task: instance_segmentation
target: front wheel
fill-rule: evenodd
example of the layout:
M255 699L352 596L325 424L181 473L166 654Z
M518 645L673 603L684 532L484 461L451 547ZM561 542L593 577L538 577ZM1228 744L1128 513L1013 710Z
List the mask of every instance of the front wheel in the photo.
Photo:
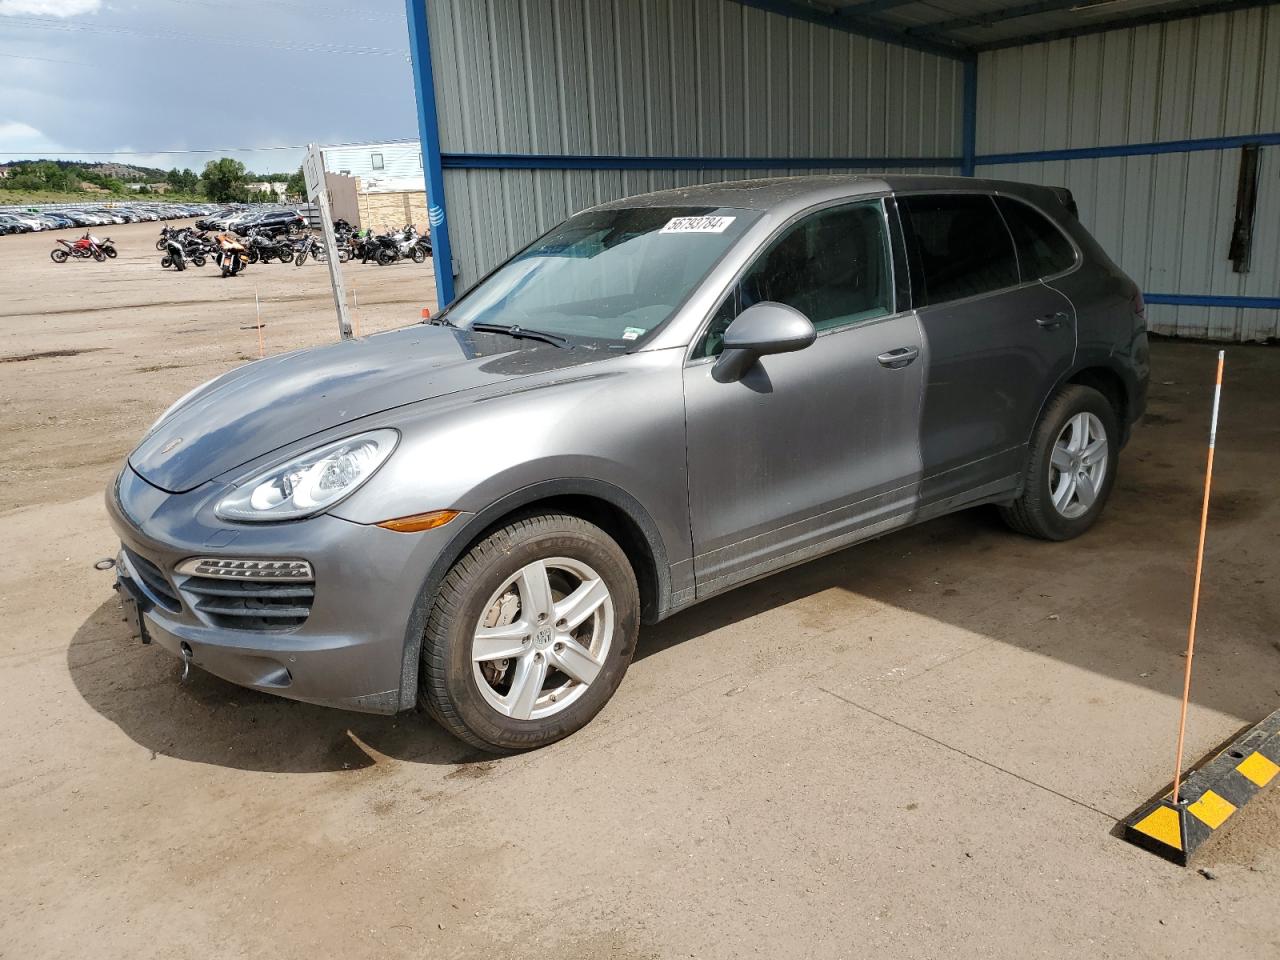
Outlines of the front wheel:
M162 268L170 268L173 264L173 260L171 256L165 255L161 260L161 264Z
M295 265L300 267L306 262L308 254L305 250L298 252L294 260Z
M632 660L639 628L639 597L635 575L625 553L603 530L577 517L557 514L537 514L515 521L491 534L455 563L443 581L428 616L423 643L420 694L425 707L449 731L471 745L496 753L538 748L560 740L586 725L614 694Z
M382 250L377 257L377 261L380 266L384 266L389 265L397 259L396 254L386 250Z
M192 256L192 264L198 268L205 266L206 260L203 256L199 255Z
M1118 461L1118 421L1115 409L1100 392L1084 385L1072 384L1063 388L1049 401L1033 436L1023 492L1019 499L1000 509L1005 522L1019 532L1043 539L1061 541L1081 535L1097 522L1114 483Z
M55 249L50 252L51 259L56 263L61 264L66 262L68 258L67 252L63 249Z
M114 259L117 257L117 250L113 247L102 247L103 251L109 259Z
M100 263L103 262L107 259L105 254L100 250L96 249L92 251L92 256L95 261Z
M420 247L415 247L412 252L412 258L415 264L422 264L426 258L426 252Z

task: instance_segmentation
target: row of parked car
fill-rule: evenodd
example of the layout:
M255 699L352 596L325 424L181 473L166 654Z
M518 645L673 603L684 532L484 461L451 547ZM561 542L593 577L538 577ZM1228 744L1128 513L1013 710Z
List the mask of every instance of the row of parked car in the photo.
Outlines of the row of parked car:
M277 215L302 220L295 211L282 211L274 205L248 205L222 206L214 204L159 203L125 203L119 204L73 207L17 209L0 209L0 235L79 227L85 227L179 219L201 216L208 218L248 218Z
M307 227L307 220L295 209L272 207L267 209L238 207L222 209L211 213L197 221L195 225L198 230L218 232L232 232L243 237L255 232L273 236L293 232Z

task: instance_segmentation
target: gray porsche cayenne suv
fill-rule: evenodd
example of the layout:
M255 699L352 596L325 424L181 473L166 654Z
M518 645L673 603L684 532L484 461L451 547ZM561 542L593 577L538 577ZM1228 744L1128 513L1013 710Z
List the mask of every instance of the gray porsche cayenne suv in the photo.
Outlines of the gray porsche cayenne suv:
M557 225L424 324L248 363L182 397L146 434L108 490L108 510L122 541L117 581L137 632L192 664L237 684L314 703L385 714L422 705L445 727L472 745L501 752L542 746L582 728L610 699L630 664L641 626L761 576L886 532L977 504L997 504L1014 530L1054 541L1079 536L1097 520L1116 477L1118 454L1145 405L1149 355L1141 293L1077 221L1068 191L970 178L837 176L748 181L684 188L603 204Z

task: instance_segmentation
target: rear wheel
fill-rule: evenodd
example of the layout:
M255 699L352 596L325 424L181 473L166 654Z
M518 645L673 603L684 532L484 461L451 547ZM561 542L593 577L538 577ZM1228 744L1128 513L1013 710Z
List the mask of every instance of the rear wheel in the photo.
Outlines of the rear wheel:
M1081 535L1097 521L1114 484L1118 459L1118 421L1115 409L1101 393L1089 387L1076 384L1065 386L1048 404L1035 432L1022 495L1016 502L1001 508L1003 518L1015 530L1038 538L1061 541Z
M115 259L117 256L117 250L113 247L104 247L103 251L109 259Z
M165 255L167 256L162 257L161 262L162 268L170 268L173 264L173 260L171 256Z
M51 259L56 263L60 264L65 263L68 258L67 252L63 249L55 249L50 252Z
M639 626L639 597L634 573L624 552L603 530L579 518L555 514L537 514L516 521L492 533L456 562L443 582L429 614L423 644L420 693L425 706L442 725L465 742L490 751L505 752L539 748L568 736L587 724L613 695L632 660Z
M192 257L192 264L198 268L205 266L206 260L202 255L196 255Z

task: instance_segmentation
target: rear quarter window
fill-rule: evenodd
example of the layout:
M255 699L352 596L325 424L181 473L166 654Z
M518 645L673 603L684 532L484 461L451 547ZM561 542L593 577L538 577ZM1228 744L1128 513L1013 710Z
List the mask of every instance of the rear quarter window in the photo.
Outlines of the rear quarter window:
M1058 274L1072 267L1076 259L1075 249L1064 233L1045 216L1026 203L1006 197L997 197L996 201L1013 237L1023 280L1033 280Z

